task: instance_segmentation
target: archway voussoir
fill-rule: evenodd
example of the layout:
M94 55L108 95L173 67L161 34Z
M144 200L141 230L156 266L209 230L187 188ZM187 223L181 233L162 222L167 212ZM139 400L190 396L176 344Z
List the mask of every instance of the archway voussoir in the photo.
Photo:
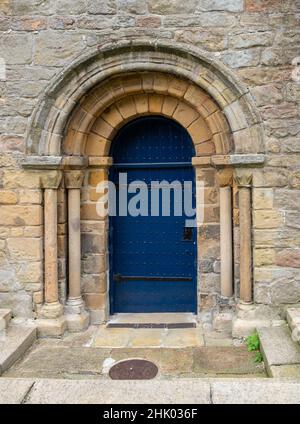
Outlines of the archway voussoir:
M145 93L153 92L154 77L153 74L149 73L146 73L142 75L142 88Z
M162 74L158 74L154 76L153 84L153 88L154 92L162 94L167 94L170 82L170 76Z
M100 117L94 122L92 129L92 131L106 139L110 139L111 135L113 131L113 127L110 125Z
M138 94L132 97L135 103L137 113L140 114L145 114L149 112L149 99L147 94Z
M209 156L216 153L214 143L211 141L205 141L195 146L196 150L196 155L199 156Z
M111 142L105 138L100 136L99 135L92 132L91 131L87 137L85 149L85 154L89 156L105 156L108 154L110 147Z
M179 122L180 124L186 128L199 117L199 113L193 108L182 102L179 102L173 114L173 118Z
M149 95L149 112L154 114L156 113L160 114L162 112L162 108L164 99L164 96L163 95L153 94L151 95Z
M135 114L136 114L136 108L135 103L132 97L130 96L120 100L116 103L116 106L118 109L123 118L126 119L131 116Z
M179 102L176 98L170 96L166 96L165 98L164 96L164 100L162 108L162 113L167 116L172 116Z
M168 93L178 98L183 98L190 84L186 81L185 80L173 77L170 81L168 89Z
M197 144L211 139L212 135L212 134L204 119L200 117L190 125L187 129L195 145L196 144Z
M113 105L113 106L108 107L107 109L102 112L101 117L103 119L112 127L115 127L119 125L123 120L123 118L120 112L117 107Z

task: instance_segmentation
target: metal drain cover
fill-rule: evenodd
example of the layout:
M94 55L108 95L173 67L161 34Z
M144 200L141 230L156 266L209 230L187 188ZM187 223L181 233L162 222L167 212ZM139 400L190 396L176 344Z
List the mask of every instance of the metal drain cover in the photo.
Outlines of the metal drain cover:
M157 366L153 363L149 361L140 359L130 359L132 360L127 360L120 362L115 365L110 369L109 374L110 378L116 380L140 380L153 379L157 375L158 371Z

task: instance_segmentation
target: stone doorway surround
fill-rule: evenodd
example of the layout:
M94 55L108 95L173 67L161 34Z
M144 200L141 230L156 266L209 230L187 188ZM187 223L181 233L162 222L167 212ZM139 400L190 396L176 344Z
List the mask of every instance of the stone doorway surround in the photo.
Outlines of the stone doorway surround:
M205 182L204 222L198 227L198 259L199 304L201 310L225 309L238 302L251 305L253 301L252 266L251 187L253 170L264 165L262 122L246 87L242 86L224 66L208 57L199 50L174 44L155 45L146 41L108 45L81 57L53 82L40 100L27 133L27 158L22 165L35 176L44 197L44 284L43 297L36 302L37 321L40 335L60 336L65 330L80 331L89 324L105 322L109 316L107 276L108 271L107 250L108 221L100 219L96 212L96 203L99 199L96 189L97 184L107 178L112 159L109 155L111 140L122 125L139 116L154 114L170 117L180 123L189 133L195 145L196 154L192 162L196 172L196 180ZM205 266L216 268L220 265L220 272L205 273ZM99 272L91 274L85 271L95 264ZM239 273L234 271L239 266Z

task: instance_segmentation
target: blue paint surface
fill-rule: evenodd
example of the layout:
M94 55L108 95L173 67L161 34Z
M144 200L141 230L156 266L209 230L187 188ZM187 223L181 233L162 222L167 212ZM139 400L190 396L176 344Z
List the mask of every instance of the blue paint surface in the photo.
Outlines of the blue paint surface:
M158 216L120 216L110 217L110 291L111 313L122 312L196 312L197 305L196 262L196 228L191 228L188 241L184 239L186 216L173 216L163 216L161 206ZM192 181L192 190L195 191L195 179L191 159L194 155L194 147L187 131L174 121L163 117L151 116L132 121L121 129L113 142L111 154L115 162L110 172L110 180L118 184L120 173L127 173L127 183L140 179L150 187L151 181L164 181L172 182L176 180L180 182ZM174 211L174 195L171 190L171 211ZM149 190L148 198L149 210L151 207L151 195ZM128 194L128 201L137 194ZM193 195L193 206L195 206L195 200ZM117 201L117 211L119 206Z

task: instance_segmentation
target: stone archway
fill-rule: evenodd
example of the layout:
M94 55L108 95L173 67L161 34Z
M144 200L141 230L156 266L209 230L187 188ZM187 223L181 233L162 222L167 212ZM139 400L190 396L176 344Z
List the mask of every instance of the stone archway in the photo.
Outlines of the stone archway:
M222 65L213 62L195 49L184 50L182 46L166 45L159 46L138 42L113 48L108 46L88 57L81 58L50 87L38 106L28 131L27 148L29 156L25 164L28 168L43 169L41 181L44 192L45 232L45 303L40 313L41 325L47 327L46 319L55 320L58 334L64 330L67 321L70 330L76 330L86 327L88 319L82 298L81 286L93 287L91 292L83 291L85 302L90 310L93 322L104 322L108 317L107 256L107 222L99 220L96 211L97 194L95 188L98 182L106 178L111 159L108 155L111 141L120 127L132 119L149 114L158 114L174 119L187 129L195 145L196 156L193 160L198 180L205 180L208 196L215 196L215 203L204 205L206 213L198 232L198 244L207 247L199 253L198 273L203 285L199 304L215 306L219 295L229 299L233 293L232 186L235 193L238 186L232 183L234 173L240 188L240 249L244 252L240 275L241 299L247 302L252 302L251 269L251 206L250 202L251 176L247 166L263 163L263 135L260 118L246 89L240 85ZM57 225L56 207L57 203L57 192L63 173L68 196L69 217L68 224L69 298L63 310L58 294L56 233ZM96 255L101 255L101 269L94 280L89 274L87 284L80 281L80 242L82 235L84 253L92 253L92 262ZM206 272L201 266L218 267L221 262L221 275L217 272ZM66 203L62 189L58 201L63 207ZM67 236L65 232L60 235L64 244ZM80 233L80 191L82 196Z

